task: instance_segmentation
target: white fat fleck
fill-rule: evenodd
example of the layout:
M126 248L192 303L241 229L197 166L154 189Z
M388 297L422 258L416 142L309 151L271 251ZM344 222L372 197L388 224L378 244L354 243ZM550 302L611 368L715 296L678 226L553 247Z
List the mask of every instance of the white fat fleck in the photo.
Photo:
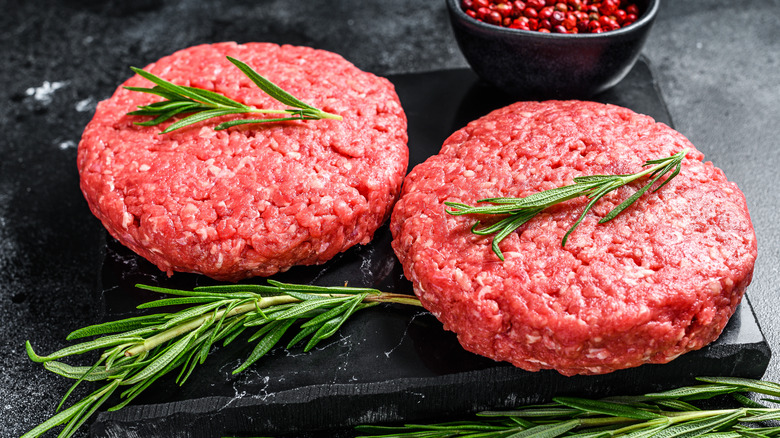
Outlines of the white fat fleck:
M600 360L606 359L609 355L609 354L608 350L601 348L591 348L593 349L589 349L586 355L589 358L596 358Z
M484 286L479 289L478 294L478 298L479 300L483 300L485 299L485 295L489 294L492 292L492 288L489 286Z
M67 85L67 82L54 82L44 81L42 85L38 87L31 87L26 90L26 95L30 96L37 101L47 105L51 103L53 99L52 94L57 90Z
M708 286L710 290L710 292L714 295L718 295L722 292L722 287L719 281L711 281Z
M252 158L248 156L244 156L235 167L236 170L240 169L246 166L249 167L251 166L248 166L252 160Z
M711 247L709 250L709 257L713 260L717 260L719 259L721 254L718 248L716 247Z
M146 171L150 170L150 166L147 164L143 164L139 166L139 171L145 172Z
M129 225L133 222L133 215L127 212L123 212L122 223L122 227L126 229L130 226Z
M87 112L96 109L96 100L92 97L88 97L88 98L78 101L75 106L76 111L81 112Z
M639 266L633 266L627 265L623 268L625 269L624 277L632 279L642 279L647 277L651 277L656 273L651 269L646 268Z

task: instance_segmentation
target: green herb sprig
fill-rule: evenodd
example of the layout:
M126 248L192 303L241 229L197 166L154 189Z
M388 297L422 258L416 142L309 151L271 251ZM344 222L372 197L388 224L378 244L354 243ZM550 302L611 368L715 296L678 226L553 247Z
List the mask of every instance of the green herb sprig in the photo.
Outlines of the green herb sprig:
M141 285L136 287L172 296L140 305L141 309L184 305L184 309L175 312L144 315L95 325L76 330L68 336L68 340L90 337L94 339L64 348L46 356L36 354L29 341L25 344L30 360L44 363L45 369L76 381L63 397L57 409L58 413L25 434L22 438L38 437L47 431L61 425L65 425L58 437L69 437L120 388L126 388L119 394L122 401L108 410L113 411L123 408L159 378L178 369L177 384L183 385L196 366L203 363L215 344L228 345L246 330L253 331L247 342L257 342L249 357L232 372L237 374L249 367L274 347L293 326L298 326L298 331L286 345L288 349L305 341L304 351L309 351L321 341L331 336L357 311L382 303L391 303L420 306L419 300L412 296L382 292L372 288L330 287L291 284L268 280L268 285L228 285L201 287L189 291ZM104 386L64 410L60 411L70 394L83 381L105 382ZM94 350L104 350L92 366L71 366L58 360Z
M780 409L771 408L742 394L749 392L772 396L765 401L778 402L776 397L780 396L780 385L771 382L733 377L704 377L697 379L707 384L691 386L640 396L613 397L599 400L570 397L554 397L552 403L522 407L514 410L481 412L472 420L427 424L409 424L401 426L387 426L367 425L356 427L362 438L396 437L435 438L463 437L522 438L684 438L771 438L780 436L780 426L774 425L760 427L748 425L780 419ZM693 405L693 401L712 398L731 393L737 407L718 409L702 409Z
M260 109L245 105L218 93L194 87L176 85L140 68L130 67L134 72L155 84L153 88L133 87L124 87L128 90L162 96L165 100L147 105L138 106L138 110L127 113L133 116L154 116L152 120L135 123L142 126L156 126L180 114L192 114L173 123L160 133L164 134L211 118L234 114L282 114L286 117L241 119L224 122L216 126L214 130L223 130L237 125L276 122L291 120L343 119L338 115L329 113L316 108L296 98L259 74L244 62L228 56L227 59L237 67L263 91L281 103L295 109Z
M575 177L573 184L539 192L520 198L489 198L478 200L477 203L489 203L494 205L473 206L456 202L444 202L450 209L445 211L452 215L508 215L507 217L490 225L480 227L481 221L477 220L471 229L472 233L479 235L495 235L492 242L492 251L503 261L504 257L498 245L505 238L518 228L549 207L585 195L590 201L580 216L563 237L561 245L565 246L569 236L583 220L586 214L604 195L643 177L647 176L652 179L644 186L612 210L597 223L601 224L610 221L638 199L646 192L663 176L669 174L665 180L651 192L657 191L679 174L683 160L689 149L685 149L669 157L645 161L643 167L652 166L635 174L617 175L596 175Z

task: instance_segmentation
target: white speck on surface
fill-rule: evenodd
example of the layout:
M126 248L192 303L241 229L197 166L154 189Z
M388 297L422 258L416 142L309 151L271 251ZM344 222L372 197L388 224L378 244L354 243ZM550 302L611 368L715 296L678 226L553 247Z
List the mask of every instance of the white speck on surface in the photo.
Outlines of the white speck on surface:
M701 42L697 42L696 44L696 48L698 49L702 49L703 47L703 43Z
M53 95L55 91L66 86L67 82L54 82L44 81L42 85L38 87L31 87L26 90L26 95L31 97L36 100L47 105L51 103L53 99Z
M375 423L387 418L397 418L399 414L398 406L391 404L379 407L377 410L368 410L355 417L353 424L370 424Z
M96 107L96 100L92 97L88 97L88 98L78 101L75 106L76 111L81 112L86 112L94 110Z
M74 149L77 147L77 143L75 141L71 140L65 140L67 141L62 141L58 143L58 148L61 150L65 150Z

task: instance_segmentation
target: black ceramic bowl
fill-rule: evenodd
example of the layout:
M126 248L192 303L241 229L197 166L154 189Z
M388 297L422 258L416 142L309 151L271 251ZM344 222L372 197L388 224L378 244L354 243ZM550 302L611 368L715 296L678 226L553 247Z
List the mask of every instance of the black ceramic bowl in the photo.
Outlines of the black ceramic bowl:
M588 98L617 84L630 70L638 58L657 13L660 0L640 0L636 2L640 12L638 20L627 27L598 34L558 34L514 29L491 25L470 17L460 8L460 0L446 0L453 29L458 45L472 68L484 81L516 97L523 98Z

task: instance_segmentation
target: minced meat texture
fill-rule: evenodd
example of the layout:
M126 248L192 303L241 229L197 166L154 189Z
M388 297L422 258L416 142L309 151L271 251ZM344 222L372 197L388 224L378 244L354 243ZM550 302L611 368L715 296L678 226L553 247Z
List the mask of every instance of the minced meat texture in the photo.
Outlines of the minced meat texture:
M554 369L565 375L605 373L646 363L665 363L686 352L701 348L718 337L750 283L757 252L756 240L743 193L710 163L702 162L703 156L682 134L647 117L623 108L591 102L559 101L551 102L521 102L499 109L459 130L446 140L440 153L411 170L391 220L394 249L424 306L440 319L467 350L529 370ZM482 198L519 197L573 183L574 176L637 173L647 159L667 157L689 147L680 174L655 194L649 192L610 222L597 225L597 221L648 181L644 178L609 194L600 200L562 247L562 237L581 214L588 200L583 196L549 208L511 234L499 244L507 261L501 262L491 248L492 236L477 236L470 232L475 215L454 216L445 213L445 200L473 205Z
M399 192L408 161L406 118L390 81L362 71L336 54L316 49L261 43L244 44L222 43L184 49L147 66L146 70L176 84L209 89L256 108L283 109L287 107L267 95L226 59L226 55L239 59L294 96L322 110L343 116L343 120L296 121L242 126L216 132L213 128L220 122L257 115L228 116L209 120L166 134L159 134L171 121L158 126L144 127L133 123L152 119L125 114L162 98L119 88L110 99L100 103L80 142L78 154L81 187L92 211L115 238L171 275L175 271L201 273L216 279L233 281L252 276L268 276L296 265L320 264L352 246L369 242L375 230L386 220ZM122 86L150 87L154 84L136 75Z

